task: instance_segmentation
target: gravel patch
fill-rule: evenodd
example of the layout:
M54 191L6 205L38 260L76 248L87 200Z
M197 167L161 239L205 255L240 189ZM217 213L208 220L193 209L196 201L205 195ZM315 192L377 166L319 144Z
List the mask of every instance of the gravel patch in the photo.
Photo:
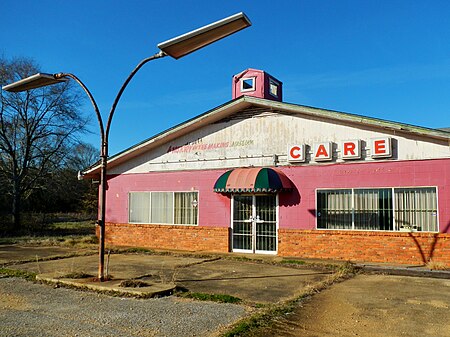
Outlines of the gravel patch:
M45 285L31 283L21 279L13 278L1 278L0 283L0 336L33 336L37 337L86 336L118 336L122 337L133 336L206 336L214 335L222 328L245 316L246 310L244 306L209 302L200 302L170 297L143 300L128 298L119 298L62 288L55 289Z

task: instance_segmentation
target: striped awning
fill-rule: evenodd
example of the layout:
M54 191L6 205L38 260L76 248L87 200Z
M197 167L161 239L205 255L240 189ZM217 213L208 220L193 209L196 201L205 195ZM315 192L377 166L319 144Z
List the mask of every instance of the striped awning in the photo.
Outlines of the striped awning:
M214 191L220 193L256 193L260 192L271 193L275 193L283 191L289 191L293 189L293 184L283 172L270 168L238 168L227 171L218 178L214 186Z

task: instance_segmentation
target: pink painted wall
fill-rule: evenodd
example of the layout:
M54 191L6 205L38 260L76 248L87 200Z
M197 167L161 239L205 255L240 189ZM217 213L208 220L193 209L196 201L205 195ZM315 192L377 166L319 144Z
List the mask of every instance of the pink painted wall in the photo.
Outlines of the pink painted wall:
M315 194L317 188L395 187L434 186L438 188L439 223L441 232L450 233L450 158L441 160L401 161L339 164L283 167L277 168L285 173L298 189L291 193L280 194L280 228L289 229L315 229ZM109 182L107 198L107 221L117 223L128 223L128 191L199 191L199 226L228 227L230 224L230 196L212 192L215 181L226 170L207 170L201 171L161 172L142 174L132 174L109 177Z
M438 190L438 207L440 231L450 233L450 158L441 160L405 161L396 161L373 163L361 163L335 164L320 166L292 166L281 169L291 180L296 185L298 193L280 195L280 228L301 229L316 229L315 215L316 201L315 197L316 189L321 188L395 187L436 186Z
M143 174L133 174L110 176L108 178L108 185L106 205L106 221L114 223L128 223L128 193L134 191L199 191L199 223L201 226L230 227L230 199L226 196L213 192L213 186L218 177L226 171L208 170L210 171L191 171L169 172L159 172Z

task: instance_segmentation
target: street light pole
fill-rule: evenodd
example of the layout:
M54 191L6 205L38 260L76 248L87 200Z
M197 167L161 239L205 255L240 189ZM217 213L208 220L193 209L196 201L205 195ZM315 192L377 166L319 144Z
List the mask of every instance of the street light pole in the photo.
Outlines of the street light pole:
M93 96L85 84L76 76L70 73L60 73L53 75L53 79L57 81L63 80L70 78L77 82L85 92L89 98L96 114L98 121L101 139L100 160L100 182L99 205L99 218L97 222L99 229L99 253L98 274L98 278L101 282L105 280L104 270L105 240L106 214L106 202L107 180L107 164L109 140L109 132L113 116L119 101L125 89L131 80L143 65L155 59L167 56L168 55L161 51L152 56L144 59L143 59L130 74L121 87L111 107L108 117L107 122L105 126L98 106Z
M152 56L144 59L138 64L130 74L122 85L113 103L105 126L99 109L92 94L80 79L73 74L69 73L63 73L51 74L39 73L5 86L1 88L7 91L16 92L25 91L66 81L69 78L75 80L87 94L95 111L99 124L101 140L100 161L100 176L99 217L98 221L99 229L99 254L98 277L99 281L105 281L104 268L105 233L106 219L106 201L107 179L108 141L111 123L117 105L125 89L131 80L143 65L152 60L168 56L178 59L234 33L251 26L251 22L245 14L241 12L221 20L161 43L157 45L160 51Z
M107 172L108 142L108 136L105 132L103 121L99 108L93 96L85 84L76 76L70 73L59 73L54 75L54 78L58 80L63 79L71 78L79 84L88 96L94 109L99 125L101 141L101 148L100 152L101 164L100 185L99 202L99 211L100 217L97 223L99 227L99 254L98 275L98 279L103 282L105 277L104 272L104 261L105 239L105 226L106 214L105 210L106 206L106 194ZM108 127L111 122L111 118L108 118ZM111 117L111 113L115 111L115 107L112 109L109 117Z
M100 212L99 227L100 230L99 235L99 256L98 277L100 281L104 281L104 264L105 242L106 212L106 201L107 179L107 168L108 148L109 132L113 116L117 105L125 89L131 80L141 67L150 61L167 56L168 55L162 52L158 53L141 61L130 74L121 87L113 103L107 120L106 129L103 129L103 124L100 116L99 120L100 128L102 133L101 148L101 163L100 178L101 190L99 203L100 207L99 214Z

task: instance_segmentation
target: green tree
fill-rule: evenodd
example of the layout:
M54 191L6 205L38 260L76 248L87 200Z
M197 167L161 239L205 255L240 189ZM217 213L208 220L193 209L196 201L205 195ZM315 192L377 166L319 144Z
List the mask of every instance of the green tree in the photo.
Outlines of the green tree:
M47 182L52 176L52 172L56 172L65 165L68 153L68 149L78 142L78 136L86 130L87 120L78 110L83 97L77 89L71 85L70 81L63 83L19 93L1 92L0 111L0 180L6 185L4 187L11 203L10 211L15 229L19 229L21 224L21 216L23 202L29 198L33 193L44 188ZM39 66L32 60L25 58L9 60L0 57L0 82L2 86L32 75L39 72Z

